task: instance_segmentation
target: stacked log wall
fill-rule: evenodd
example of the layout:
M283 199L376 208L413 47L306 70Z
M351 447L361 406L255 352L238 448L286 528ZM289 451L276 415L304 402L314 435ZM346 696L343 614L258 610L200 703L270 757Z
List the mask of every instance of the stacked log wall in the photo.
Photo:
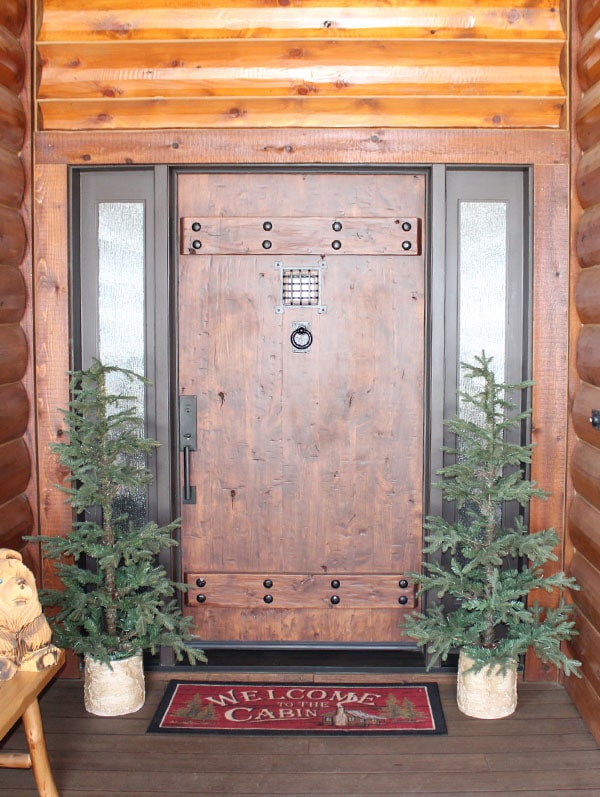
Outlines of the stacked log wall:
M595 411L600 409L600 82L599 58L600 2L580 2L575 7L578 33L574 62L578 84L576 89L577 99L574 113L578 163L575 172L574 220L576 257L572 267L576 270L574 300L577 314L574 347L575 378L571 406L574 440L570 461L570 474L574 492L568 515L568 540L571 551L570 571L577 579L581 590L572 592L578 635L570 644L571 653L582 662L583 679L567 679L566 686L596 736L600 741L600 421L596 424Z
M429 0L397 0L392 2L341 0L205 0L200 3L189 0L113 0L43 0L38 39L38 125L44 130L295 127L545 128L565 126L565 3L551 0L456 0L442 4Z
M29 355L31 341L28 328L28 282L31 276L27 272L29 246L27 202L27 178L29 170L26 153L29 134L26 96L30 89L27 83L30 40L27 27L28 13L26 0L0 0L0 546L21 550L23 535L32 531L33 514L28 494L32 469L29 440L30 414Z

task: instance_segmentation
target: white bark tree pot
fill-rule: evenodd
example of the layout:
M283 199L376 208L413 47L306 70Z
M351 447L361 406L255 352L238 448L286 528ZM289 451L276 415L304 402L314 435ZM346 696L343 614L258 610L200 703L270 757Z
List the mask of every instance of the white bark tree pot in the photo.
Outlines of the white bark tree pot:
M488 666L477 672L470 670L475 662L460 650L457 680L457 702L459 710L468 716L485 719L495 719L508 716L515 711L517 704L517 663L501 672L501 667L497 665Z
M145 681L143 667L143 657L141 653L126 659L112 661L110 665L98 661L89 656L85 657L84 704L87 711L98 716L118 716L132 713L138 710L145 704Z

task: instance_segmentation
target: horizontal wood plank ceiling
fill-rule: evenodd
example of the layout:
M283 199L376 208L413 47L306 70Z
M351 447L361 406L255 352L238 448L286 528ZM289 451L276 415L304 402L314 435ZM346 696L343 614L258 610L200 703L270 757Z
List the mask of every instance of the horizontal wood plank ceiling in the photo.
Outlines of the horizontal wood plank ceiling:
M39 130L79 130L236 127L336 127L351 126L521 128L559 128L563 124L565 100L564 75L565 32L560 4L545 0L485 0L458 0L445 4L407 0L387 3L307 0L233 0L200 2L165 0L44 0L37 41Z

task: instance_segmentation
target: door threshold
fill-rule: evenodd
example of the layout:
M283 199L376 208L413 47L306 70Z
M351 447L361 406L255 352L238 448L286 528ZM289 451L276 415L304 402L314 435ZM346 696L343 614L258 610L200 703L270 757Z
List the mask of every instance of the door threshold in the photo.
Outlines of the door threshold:
M361 648L357 649L340 648L314 649L316 648L281 649L273 648L267 649L209 648L205 649L210 667L285 667L320 668L324 667L340 669L372 667L380 668L417 667L424 666L424 658L421 651L394 649Z
M205 647L208 663L191 666L184 661L171 665L161 664L158 657L147 660L145 665L147 672L202 676L209 673L302 673L348 674L353 673L426 674L426 659L420 650L391 648L296 649L217 648ZM447 664L436 669L436 673L456 671L456 663L449 658Z

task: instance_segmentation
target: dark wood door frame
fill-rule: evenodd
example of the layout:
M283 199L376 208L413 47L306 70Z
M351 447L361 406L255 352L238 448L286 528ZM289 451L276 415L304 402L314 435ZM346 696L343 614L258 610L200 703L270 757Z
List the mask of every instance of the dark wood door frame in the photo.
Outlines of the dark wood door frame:
M534 394L533 439L537 444L531 477L550 493L550 500L533 504L529 523L533 530L553 526L563 536L565 507L572 487L563 480L567 469L568 372L569 240L569 130L416 130L402 129L355 130L189 130L137 132L116 130L75 134L42 131L35 136L36 161L34 203L35 227L32 320L36 330L35 358L37 447L31 449L36 452L39 478L39 527L42 534L59 534L70 522L70 512L54 486L62 477L48 446L57 441L62 419L59 409L68 403L68 371L71 367L69 339L70 271L70 239L68 217L70 172L72 167L123 167L134 164L170 164L176 168L245 164L284 168L327 163L350 169L357 163L393 169L422 164L516 165L531 164L532 177L533 265L534 270L532 376L536 383ZM526 660L526 677L544 680L556 677L533 659ZM433 269L443 256L443 245L434 239ZM44 586L57 585L51 570L44 567ZM435 319L443 315L443 306L432 304L432 336ZM554 568L564 567L562 555Z

